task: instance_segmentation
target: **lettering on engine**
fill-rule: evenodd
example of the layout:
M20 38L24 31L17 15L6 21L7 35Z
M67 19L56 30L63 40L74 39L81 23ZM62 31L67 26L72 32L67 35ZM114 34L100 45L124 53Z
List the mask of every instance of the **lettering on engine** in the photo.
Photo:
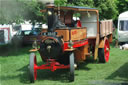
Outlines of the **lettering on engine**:
M77 33L76 29L75 31L72 31L72 35L78 34Z

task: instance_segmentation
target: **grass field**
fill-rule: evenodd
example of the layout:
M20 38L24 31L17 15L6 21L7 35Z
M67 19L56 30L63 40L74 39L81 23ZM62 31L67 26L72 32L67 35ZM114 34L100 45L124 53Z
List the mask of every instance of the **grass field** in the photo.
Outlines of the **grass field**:
M15 47L11 47L10 46L6 47L1 47L0 52L0 85L128 85L127 83L128 81L128 50L124 51L125 50L120 50L119 48L115 48L112 46L111 45L110 60L109 62L105 64L101 64L90 61L84 63L80 65L79 69L76 69L75 72L75 81L73 82L68 82L68 70L57 70L54 72L52 72L48 70L39 70L38 73L36 82L34 84L30 84L29 81L28 70L29 58L29 54L28 49L29 51L30 47L19 48L15 49ZM42 64L41 59L38 53L37 54L38 60L37 58L38 64Z

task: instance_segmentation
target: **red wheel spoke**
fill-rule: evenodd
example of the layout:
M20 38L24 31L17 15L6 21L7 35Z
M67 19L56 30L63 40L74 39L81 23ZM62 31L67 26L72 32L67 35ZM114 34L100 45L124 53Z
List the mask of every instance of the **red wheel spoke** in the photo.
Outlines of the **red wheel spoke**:
M37 75L37 71L34 71L34 78L36 81Z
M107 61L108 63L109 57L109 44L108 40L105 40L104 53L106 63Z

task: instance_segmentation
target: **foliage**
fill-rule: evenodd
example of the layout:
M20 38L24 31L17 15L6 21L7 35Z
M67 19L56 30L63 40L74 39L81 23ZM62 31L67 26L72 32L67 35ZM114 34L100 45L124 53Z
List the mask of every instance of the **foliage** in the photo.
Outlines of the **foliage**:
M7 1L3 0L0 0L0 23L2 24L6 23L10 23L17 22L17 23L24 22L24 20L28 20L32 22L43 22L45 19L44 14L43 14L39 11L45 7L45 5L43 4L38 2L38 0L5 0ZM100 19L117 19L117 15L122 12L128 10L128 0L55 0L55 5L58 6L81 6L97 8L99 11Z
M128 77L128 54L127 50L121 50L118 48L113 48L111 45L110 60L108 63L104 64L99 63L95 63L91 61L86 61L83 63L79 64L78 70L77 68L75 71L75 81L73 82L68 82L68 75L69 69L65 70L61 69L62 70L57 70L54 72L52 72L48 70L38 70L37 77L37 79L34 84L30 84L29 77L29 72L28 68L29 62L29 53L30 55L29 49L32 47L27 47L26 45L26 47L19 49L19 48L15 50L14 47L10 47L9 49L11 50L6 50L2 48L3 52L0 51L0 81L1 85L123 85L127 85ZM38 65L43 65L41 64L45 62L42 62L39 52L36 53L37 57L37 61Z
M0 3L1 1L0 7L1 5L0 10L0 20L1 18L0 22L1 24L5 24L6 22L6 24L15 22L17 23L24 22L24 20L29 20L33 22L35 21L36 22L41 22L42 20L41 21L42 15L40 11L40 7L41 8L40 4L38 4L37 0L30 0L32 1L28 0L5 0L7 1L1 0Z
M117 4L119 12L120 13L125 12L123 11L128 11L128 0L117 0Z
M117 8L115 1L116 0L94 0L94 6L99 9L100 17L100 19L115 19L116 18L118 13Z
M57 2L61 5L65 5L65 4L66 2L67 4L66 5L70 6L72 5L75 6L82 6L95 8L99 9L100 17L100 19L115 19L116 18L118 13L116 4L115 0L70 0L73 2L68 3L66 1L67 0L62 1L64 0L55 0L55 2Z
M55 5L60 6L66 6L67 4L66 5L67 1L68 0L55 0Z

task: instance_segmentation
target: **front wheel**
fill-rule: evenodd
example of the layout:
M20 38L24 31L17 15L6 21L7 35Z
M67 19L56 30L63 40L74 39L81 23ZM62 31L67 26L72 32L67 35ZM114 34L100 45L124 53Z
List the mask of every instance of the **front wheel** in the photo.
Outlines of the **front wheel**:
M31 53L29 57L30 58L29 62L29 66L30 78L30 82L33 83L34 83L34 80L36 80L37 74L37 70L35 69L34 68L35 65L37 65L36 57L35 53Z
M74 69L75 71L74 64L74 53L71 53L69 57L70 70L70 75L69 79L71 82L74 81Z
M100 64L101 63L105 63L109 61L110 51L109 52L110 49L109 42L107 38L106 37L104 44L104 48L99 48L98 55Z

